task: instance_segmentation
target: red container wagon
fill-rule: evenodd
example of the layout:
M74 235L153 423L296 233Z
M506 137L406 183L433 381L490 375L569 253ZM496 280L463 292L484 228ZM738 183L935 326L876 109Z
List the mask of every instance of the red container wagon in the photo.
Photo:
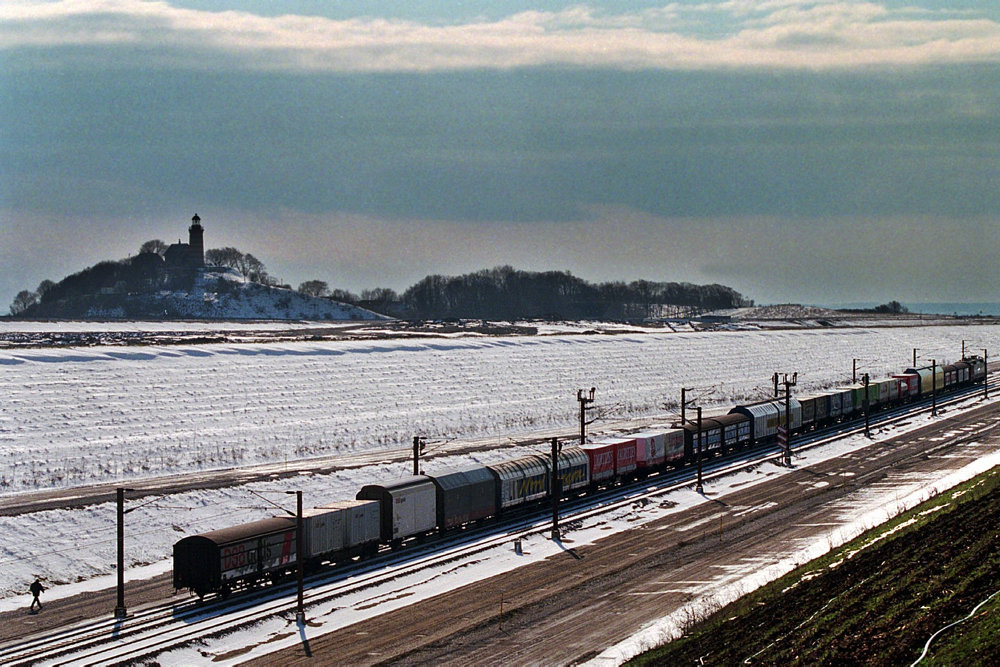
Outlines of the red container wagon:
M438 527L442 530L452 529L470 522L497 515L498 478L491 470L482 465L472 465L440 471L429 476L436 487L437 495L436 511Z
M618 479L623 479L629 477L634 476L637 469L637 450L635 438L619 438L615 440L615 474Z
M898 396L901 401L906 401L919 396L920 385L918 375L914 373L903 373L899 374L894 374L890 377L898 383Z
M687 459L687 453L685 447L685 430L680 428L676 428L667 431L665 434L664 447L665 452L664 457L665 462L677 466L682 465Z
M187 537L173 544L173 579L175 589L189 588L201 597L210 592L220 592L225 595L235 588L262 580L270 574L283 572L296 562L295 517L281 517L262 520Z
M597 484L614 479L615 475L615 462L616 454L614 441L601 441L587 444L580 447L588 457L589 463L589 476L591 484Z

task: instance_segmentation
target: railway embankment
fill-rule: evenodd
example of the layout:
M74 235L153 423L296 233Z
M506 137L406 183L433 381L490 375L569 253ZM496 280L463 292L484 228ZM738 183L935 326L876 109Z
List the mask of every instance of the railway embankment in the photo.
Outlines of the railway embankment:
M717 611L691 615L682 637L633 659L631 665L838 664L863 664L908 665L920 658L930 638L934 637L921 664L1000 664L1000 593L1000 566L1000 466L943 493L753 593Z

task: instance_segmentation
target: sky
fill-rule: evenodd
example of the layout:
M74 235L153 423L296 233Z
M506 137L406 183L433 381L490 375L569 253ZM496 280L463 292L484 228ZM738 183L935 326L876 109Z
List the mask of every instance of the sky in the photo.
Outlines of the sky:
M294 286L313 278L350 291L383 286L401 291L429 274L455 275L506 264L526 270L564 270L591 281L643 279L727 284L760 303L999 302L1000 274L991 268L1000 239L1000 4L967 0L856 2L741 0L683 2L515 0L508 2L221 1L145 2L119 0L7 1L0 3L0 312L16 295L104 260L127 258L146 240L186 241L189 220L200 215L207 247L234 246L261 259L273 275Z

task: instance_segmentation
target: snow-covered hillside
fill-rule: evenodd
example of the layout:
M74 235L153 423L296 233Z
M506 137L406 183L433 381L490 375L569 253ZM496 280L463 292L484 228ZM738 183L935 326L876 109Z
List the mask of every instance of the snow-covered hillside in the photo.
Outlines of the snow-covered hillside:
M328 320L374 320L386 318L371 311L326 299L307 296L293 290L274 288L243 281L239 273L232 269L211 268L201 273L189 293L171 292L158 295L166 307L182 317L228 319Z
M303 320L323 321L344 320L364 321L389 319L369 310L327 299L308 296L293 290L266 286L246 281L234 268L208 267L198 271L190 290L164 290L153 293L122 293L115 291L93 295L80 302L75 301L63 306L56 304L52 307L60 312L55 317L66 317L62 310L69 308L73 315L87 319L115 319L158 318L168 319Z

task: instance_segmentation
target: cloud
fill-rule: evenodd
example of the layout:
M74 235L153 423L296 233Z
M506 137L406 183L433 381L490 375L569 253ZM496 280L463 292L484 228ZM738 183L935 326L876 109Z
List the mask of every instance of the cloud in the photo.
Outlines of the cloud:
M959 12L928 11L917 7L891 8L885 4L786 0L767 2L734 1L691 5L675 3L634 12L616 13L583 6L554 11L526 11L494 19L445 24L372 17L341 20L303 15L262 16L240 11L207 11L174 7L168 3L119 0L37 2L18 0L0 5L0 50L27 54L29 61L34 51L70 47L65 58L79 60L81 48L97 51L90 62L100 61L102 48L132 46L147 64L197 69L232 68L255 70L357 72L424 71L535 66L570 66L638 69L692 69L734 67L829 69L861 66L945 64L1000 61L1000 23L985 17Z

